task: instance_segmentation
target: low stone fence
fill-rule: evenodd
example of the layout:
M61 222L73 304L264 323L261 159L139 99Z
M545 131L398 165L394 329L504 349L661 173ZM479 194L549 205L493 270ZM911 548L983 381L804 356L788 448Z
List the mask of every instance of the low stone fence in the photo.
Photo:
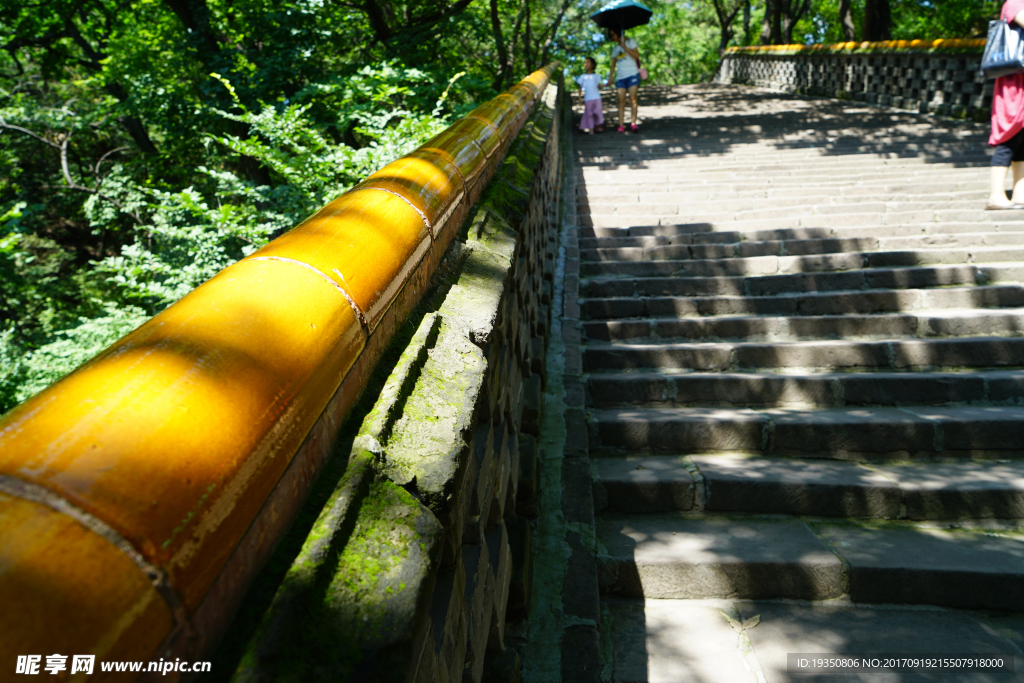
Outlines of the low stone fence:
M730 48L723 57L713 80L718 83L744 84L803 94L828 96L929 113L982 120L989 116L994 81L985 79L980 72L981 53L985 41L970 40L958 41L947 40L915 46L923 41L889 41L881 43L840 44L833 46L765 46L758 48Z
M525 617L529 592L531 519L536 517L538 437L562 181L561 142L566 109L561 84L549 86L470 219L466 238L453 243L432 286L436 307L423 312L414 332L354 439L345 469L246 649L236 676L237 681L482 681L514 678L518 655L505 648L505 624Z
M161 662L142 679L189 679L178 664L209 658L237 612L254 601L248 589L274 550L300 545L278 573L271 606L252 618L261 628L246 642L239 680L462 680L464 671L479 682L486 652L502 652L505 617L524 610L537 428L560 178L561 86L551 86L552 64L475 110L411 154L388 165L291 231L221 273L65 378L0 418L0 604L0 679L13 676L19 655L95 655L97 681L104 661ZM337 436L365 390L375 399L350 450L335 454ZM323 511L297 544L286 534L301 509ZM382 389L372 386L379 361L400 355ZM327 462L330 488L304 500ZM226 679L222 657L215 677ZM246 629L236 621L231 637Z

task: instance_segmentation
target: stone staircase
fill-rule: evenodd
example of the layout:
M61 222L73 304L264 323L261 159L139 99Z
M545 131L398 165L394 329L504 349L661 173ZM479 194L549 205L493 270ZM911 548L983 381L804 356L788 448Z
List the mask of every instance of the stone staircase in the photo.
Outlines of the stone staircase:
M804 99L736 86L689 86L644 93L642 133L576 136L581 309L602 612L603 681L1024 681L1024 493L1024 212L986 212L986 127L831 100ZM793 654L1005 654L1019 672L975 671L794 674L787 656Z

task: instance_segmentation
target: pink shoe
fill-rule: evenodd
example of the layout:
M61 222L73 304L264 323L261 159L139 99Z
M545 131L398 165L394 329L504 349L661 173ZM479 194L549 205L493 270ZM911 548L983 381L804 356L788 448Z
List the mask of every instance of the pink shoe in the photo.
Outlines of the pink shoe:
M638 125L634 123L632 123L631 126L631 131L633 132L637 132L639 129Z
M620 125L617 130L620 133L624 133L625 131L625 130L624 126Z

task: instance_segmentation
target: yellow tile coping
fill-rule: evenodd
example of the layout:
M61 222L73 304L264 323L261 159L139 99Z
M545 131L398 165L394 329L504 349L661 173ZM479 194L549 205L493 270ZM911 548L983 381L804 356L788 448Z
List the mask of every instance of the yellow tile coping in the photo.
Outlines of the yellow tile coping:
M914 50L983 48L986 42L984 38L973 39L897 40L870 42L857 42L853 41L830 44L821 44L803 45L799 44L779 45L737 46L731 47L726 50L726 54L740 54L764 52L832 52L853 50L870 51Z

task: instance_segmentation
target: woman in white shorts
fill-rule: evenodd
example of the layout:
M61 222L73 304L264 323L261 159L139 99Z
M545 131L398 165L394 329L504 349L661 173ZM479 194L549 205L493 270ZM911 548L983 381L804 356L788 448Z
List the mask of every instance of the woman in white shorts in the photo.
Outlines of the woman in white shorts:
M624 112L627 93L629 95L631 106L631 131L638 131L637 116L638 103L637 97L640 80L639 73L639 63L640 56L637 44L634 39L626 39L621 31L614 29L608 29L608 39L616 43L611 55L614 68L608 82L608 86L612 85L612 73L618 96L618 132L625 132Z

